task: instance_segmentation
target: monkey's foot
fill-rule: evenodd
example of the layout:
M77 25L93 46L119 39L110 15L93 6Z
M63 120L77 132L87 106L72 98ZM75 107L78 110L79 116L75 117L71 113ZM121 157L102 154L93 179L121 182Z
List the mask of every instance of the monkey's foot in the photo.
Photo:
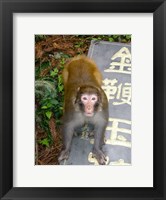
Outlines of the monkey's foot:
M66 161L69 157L69 151L63 150L60 155L58 159L59 164L61 161L66 159Z
M107 159L103 152L100 150L93 150L93 155L97 160L100 165L106 165L107 163Z

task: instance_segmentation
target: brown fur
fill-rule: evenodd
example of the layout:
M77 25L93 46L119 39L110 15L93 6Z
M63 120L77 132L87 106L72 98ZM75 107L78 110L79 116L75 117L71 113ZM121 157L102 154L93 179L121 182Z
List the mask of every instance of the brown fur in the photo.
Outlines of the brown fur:
M102 78L101 74L96 65L94 61L85 56L77 56L70 60L66 65L63 72L64 84L68 83L68 85L73 84L79 84L79 85L87 83L87 82L91 84L96 86L96 85L100 87L102 83ZM79 80L78 78L79 76Z
M106 106L107 102L106 102L102 99L105 98L105 94L102 90L101 88L102 80L102 76L94 61L89 58L85 56L77 56L73 58L66 64L66 65L63 71L63 77L65 89L65 101L64 99L65 105L65 109L70 107L72 110L71 101L73 106L76 96L76 94L79 88L82 86L92 86L98 89L102 95L101 98L102 101L104 106ZM87 88L88 91L88 87Z

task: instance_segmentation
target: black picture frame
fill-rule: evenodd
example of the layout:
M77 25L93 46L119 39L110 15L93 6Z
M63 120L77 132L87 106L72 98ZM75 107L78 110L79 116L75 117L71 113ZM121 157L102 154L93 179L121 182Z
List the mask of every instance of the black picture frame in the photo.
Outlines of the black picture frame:
M166 77L166 4L165 0L84 0L77 1L61 0L0 0L0 129L0 196L2 200L13 199L26 199L30 200L41 199L80 199L114 199L118 200L123 199L166 200L166 193L164 190L166 187L166 140L165 131L166 95L165 81ZM50 13L56 13L64 12L71 13L81 12L92 13L143 13L153 13L154 35L153 43L154 45L154 58L153 63L154 77L154 94L153 98L154 104L154 123L153 127L154 147L154 187L146 188L108 188L37 188L23 188L13 187L13 105L13 22L12 13Z

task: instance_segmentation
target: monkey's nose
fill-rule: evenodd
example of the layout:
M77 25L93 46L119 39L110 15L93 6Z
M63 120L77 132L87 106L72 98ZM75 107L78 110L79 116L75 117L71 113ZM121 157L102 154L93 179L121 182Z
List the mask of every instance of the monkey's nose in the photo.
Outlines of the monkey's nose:
M89 104L87 107L88 111L91 111L92 109L92 108Z

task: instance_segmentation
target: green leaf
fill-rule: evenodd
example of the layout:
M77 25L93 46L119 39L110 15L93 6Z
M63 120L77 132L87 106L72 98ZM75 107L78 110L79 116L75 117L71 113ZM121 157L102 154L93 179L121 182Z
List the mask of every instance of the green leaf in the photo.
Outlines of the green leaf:
M52 106L51 102L48 102L47 104L47 108L51 108Z
M64 54L63 57L66 58L70 58L70 55L66 54ZM65 63L65 62L64 61L64 63Z
M58 82L60 85L63 81L62 75L59 75L58 78Z
M50 119L52 115L52 112L50 111L48 111L45 113L48 119Z
M116 39L118 38L118 35L113 35L113 38Z
M45 146L49 147L49 142L48 138L46 138L44 139L39 141L39 144L43 144L41 145Z
M62 92L64 88L64 86L62 85L58 85L58 88L59 92Z
M47 109L47 106L42 106L41 109Z
M50 66L50 62L48 60L47 62L43 62L40 67L42 68L40 69L44 69Z
M60 108L59 106L59 110L63 110L63 109L62 105Z
M109 38L110 43L111 42L114 42L114 39L113 38Z
M126 39L121 39L123 40L120 42L125 43L128 41Z
M126 39L128 40L131 39L131 35L126 35Z
M59 70L56 68L50 72L50 76L53 77L55 77L58 73Z
M51 99L50 101L52 105L58 105L60 103L55 99Z

